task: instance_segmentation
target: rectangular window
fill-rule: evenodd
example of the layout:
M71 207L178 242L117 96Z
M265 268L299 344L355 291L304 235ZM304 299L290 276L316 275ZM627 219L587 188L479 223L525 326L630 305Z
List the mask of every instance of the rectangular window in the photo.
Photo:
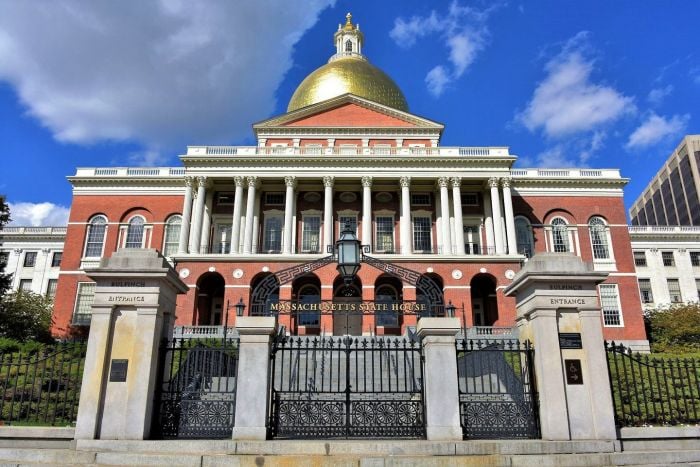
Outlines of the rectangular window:
M430 193L411 193L411 205L418 206L431 206L431 197Z
M667 279L667 286L668 288L670 301L673 303L682 303L682 297L679 283L679 279Z
M9 252L3 251L4 252L0 252L0 270L5 266L7 265L9 257Z
M392 216L377 216L375 220L376 224L376 243L375 248L377 252L394 253L394 220Z
M345 230L346 225L349 225L350 230L352 230L357 236L357 217L353 215L354 216L344 216L342 214L339 218L339 231Z
M464 225L463 228L465 244L465 253L468 254L475 255L482 254L480 249L479 232L479 226L473 225Z
M413 219L413 252L421 252L428 253L432 252L431 231L431 218L428 216L415 216Z
M88 234L86 244L85 257L100 257L102 254L103 244L106 231L106 225L104 224L93 223L88 229Z
M674 256L672 251L663 251L662 254L662 261L664 266L670 267L675 266Z
M216 195L216 204L219 205L233 205L234 203L235 197L235 193L233 192L217 192Z
M478 206L479 204L478 194L476 193L461 193L461 204L464 206Z
M92 309L92 305L94 301L96 283L83 282L78 284L77 294L73 320L73 325L89 325L90 323Z
M263 251L269 253L280 253L282 248L281 249L283 226L283 220L282 216L268 216L265 220L263 244Z
M642 303L648 304L653 302L653 296L651 286L650 279L638 279L638 281Z
M265 204L270 205L283 205L285 200L285 194L282 192L269 192L265 194Z
M50 279L48 282L46 293L46 297L52 299L52 301L55 297L57 288L58 279Z
M51 267L60 267L61 262L62 258L62 252L54 252L52 258L51 263Z
M142 248L144 239L144 225L141 223L132 223L127 227L127 233L124 248Z
M619 299L618 288L617 284L601 284L599 288L604 324L606 326L621 326L622 324L621 313Z
M320 226L321 220L320 216L304 216L303 219L302 244L302 252L307 253L320 253Z
M23 292L31 292L32 286L32 280L30 279L21 279L19 283L19 290Z
M166 224L165 229L164 237L163 256L171 256L177 253L179 245L179 239L181 231L181 223L170 223Z
M645 251L635 251L633 252L634 256L634 260L635 266L641 267L645 267L647 266L647 262L646 255Z
M696 267L700 267L700 251L691 251L690 253L690 257L692 266Z
M29 268L33 268L35 265L37 256L37 252L33 252L29 251L31 252L26 252L25 255L24 259L23 266Z

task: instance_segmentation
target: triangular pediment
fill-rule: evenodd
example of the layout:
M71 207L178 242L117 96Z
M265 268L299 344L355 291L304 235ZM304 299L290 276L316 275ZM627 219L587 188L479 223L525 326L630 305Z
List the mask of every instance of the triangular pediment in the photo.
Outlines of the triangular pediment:
M352 94L347 94L312 105L257 123L253 126L256 131L268 128L290 127L307 128L418 128L442 131L444 127L442 124L359 97Z

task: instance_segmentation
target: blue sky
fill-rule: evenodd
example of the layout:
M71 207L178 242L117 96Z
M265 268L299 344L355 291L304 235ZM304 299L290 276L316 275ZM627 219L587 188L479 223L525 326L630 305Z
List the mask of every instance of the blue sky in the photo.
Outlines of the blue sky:
M332 34L349 10L365 35L364 53L401 86L412 112L446 124L442 145L478 146L507 145L519 158L519 167L619 167L631 181L624 196L628 207L685 134L700 134L700 42L692 19L700 16L700 2L690 0L474 2L282 0L218 1L76 1L0 0L0 141L2 145L0 191L11 204L15 225L56 225L64 222L72 195L66 177L82 166L179 165L178 157L188 144L253 144L251 123L283 112L296 86L333 53Z

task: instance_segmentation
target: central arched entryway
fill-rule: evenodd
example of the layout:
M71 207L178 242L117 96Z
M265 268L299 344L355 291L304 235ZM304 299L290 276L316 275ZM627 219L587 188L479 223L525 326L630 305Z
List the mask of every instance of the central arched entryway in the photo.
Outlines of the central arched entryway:
M496 279L492 276L488 274L477 274L472 279L470 283L471 289L472 317L474 326L493 326L498 319L498 308L496 292Z
M362 331L363 317L361 309L362 295L362 285L360 280L357 276L348 286L344 283L342 277L338 276L334 282L333 287L334 292L333 301L333 335L354 335L358 336L362 335Z
M201 276L197 284L197 295L195 320L194 325L221 325L223 321L223 306L225 285L225 281L221 274L217 272L209 272Z

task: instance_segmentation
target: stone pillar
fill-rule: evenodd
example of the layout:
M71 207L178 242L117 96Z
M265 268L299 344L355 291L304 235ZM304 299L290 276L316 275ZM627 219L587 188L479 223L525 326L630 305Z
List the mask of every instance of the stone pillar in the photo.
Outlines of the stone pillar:
M362 244L369 245L370 253L372 250L372 223L371 200L371 195L372 177L366 176L361 178L361 182L363 187L362 212Z
M606 279L608 273L594 271L591 264L570 253L540 253L531 258L504 291L505 295L516 297L517 321L521 339L529 339L535 347L534 362L539 402L541 434L544 440L615 440L616 436L613 406L602 333L601 312L598 302L597 285Z
M321 253L326 255L329 250L328 247L334 245L333 234L333 195L334 177L330 176L323 177L324 193L324 206L323 229L323 245ZM339 226L341 231L345 226Z
M464 256L465 252L464 232L461 196L461 177L452 177L451 180L452 187L453 205L455 224L454 229L455 233L454 248L455 254Z
M246 375L237 379L236 397L235 424L233 431L233 439L244 440L265 440L267 433L266 425L268 420L269 394L269 370L271 337L275 332L276 326L274 317L243 316L236 319L236 328L240 337L239 348L238 375Z
M293 252L292 243L293 218L294 214L293 210L295 193L296 179L293 175L284 177L286 189L285 200L284 225L283 250L283 254L290 254Z
M462 440L463 435L460 423L460 416L455 338L460 329L460 323L458 318L422 318L418 321L417 332L423 346L424 364L424 393L427 439L431 441L443 441Z
M452 250L450 221L449 208L449 194L447 189L449 181L449 177L439 177L438 182L440 193L441 214L442 222L442 228L443 248L441 253L444 255L448 255L452 254Z
M410 255L412 251L411 219L410 200L410 177L400 177L401 193L401 204L400 223L401 233L400 238L402 255Z
M251 254L252 250L253 234L253 228L255 204L256 193L257 177L253 176L247 176L248 190L246 208L246 212L244 236L243 253L246 254Z
M157 376L160 339L172 336L177 293L186 293L188 289L165 259L155 249L120 249L109 258L103 258L98 268L86 272L96 283L96 288L75 433L75 439L147 439L150 433Z
M505 252L503 240L503 236L501 222L501 214L500 201L498 189L498 178L493 177L488 180L490 188L492 218L495 243L495 250L496 254L504 254Z
M240 232L242 208L243 188L243 184L244 182L243 177L237 176L234 177L235 189L235 195L232 221L231 236L231 245L230 254L237 254L240 250Z
M178 247L178 254L183 254L188 253L189 234L191 222L192 212L193 190L192 186L194 180L190 177L185 177L185 185L186 187L182 213L182 217L181 228Z
M198 185L195 209L193 219L193 232L190 244L190 251L196 253L200 253L202 226L202 222L204 214L204 210L206 199L206 189L207 181L206 177L197 177L197 181Z
M501 179L503 195L504 213L505 217L508 254L514 255L517 254L517 242L515 230L513 206L512 205L511 187L512 179L507 177Z

